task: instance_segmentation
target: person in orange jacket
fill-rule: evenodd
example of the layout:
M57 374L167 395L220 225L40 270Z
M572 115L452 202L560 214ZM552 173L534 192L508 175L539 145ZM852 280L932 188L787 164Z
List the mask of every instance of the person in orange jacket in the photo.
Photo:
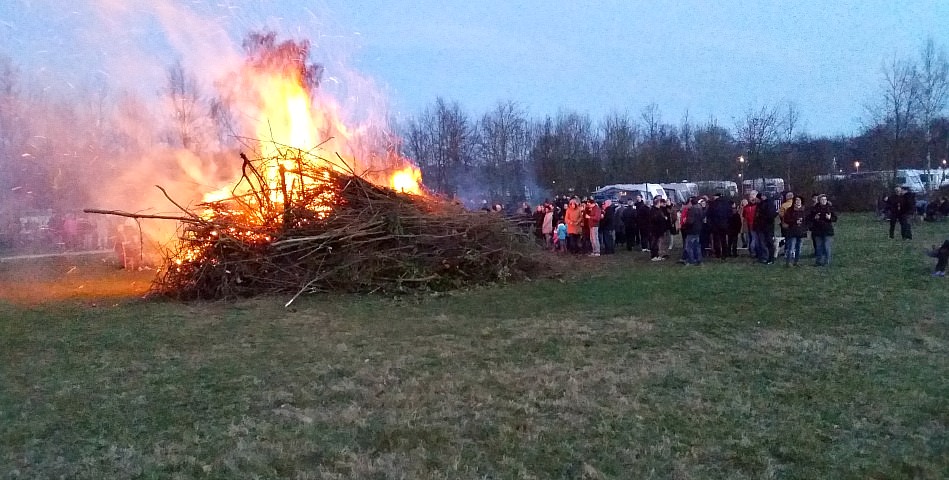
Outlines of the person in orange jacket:
M565 221L567 228L567 247L569 252L574 253L578 253L580 249L580 239L582 231L582 226L584 218L583 213L583 209L580 207L579 202L576 198L572 198L569 202L565 215Z

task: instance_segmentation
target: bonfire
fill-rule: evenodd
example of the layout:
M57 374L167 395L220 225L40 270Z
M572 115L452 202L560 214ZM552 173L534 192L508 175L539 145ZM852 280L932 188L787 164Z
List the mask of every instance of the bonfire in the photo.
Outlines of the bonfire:
M466 211L459 205L427 192L421 184L421 171L386 142L376 141L362 129L343 126L331 105L319 104L312 95L322 68L304 63L308 55L307 43L275 42L274 35L253 35L249 40L249 58L235 90L243 94L243 104L257 108L257 139L244 141L253 146L254 158L241 154L240 176L228 187L207 193L202 203L187 208L164 194L180 210L182 215L138 215L112 211L88 210L140 218L157 218L179 221L177 240L165 251L153 292L181 299L215 299L265 294L292 294L291 302L301 294L313 292L385 292L419 290L443 290L528 277L539 265L532 257L537 249L524 230L500 215Z
M267 294L293 294L291 301L301 294L315 292L401 292L415 290L441 291L474 285L522 279L532 274L538 265L533 256L537 249L523 230L500 215L466 211L462 206L428 194L414 194L376 185L357 175L326 166L326 159L315 162L293 149L296 158L280 158L281 162L297 163L298 169L279 169L281 181L273 188L260 171L276 159L244 160L242 183L254 186L248 192L183 210L177 243L168 250L152 290L156 293L182 299L215 299ZM292 176L296 181L293 189L287 187Z

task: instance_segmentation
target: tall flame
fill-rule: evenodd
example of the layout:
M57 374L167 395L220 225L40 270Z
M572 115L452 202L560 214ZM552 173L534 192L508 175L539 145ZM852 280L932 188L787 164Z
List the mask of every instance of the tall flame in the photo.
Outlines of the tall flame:
M370 146L376 143L369 128L363 127L350 128L340 118L336 104L330 100L313 94L314 90L306 77L307 71L300 67L300 51L294 49L289 56L286 50L288 43L272 47L271 57L260 57L250 60L249 68L242 72L241 95L250 98L248 108L256 119L255 134L260 143L260 155L265 161L261 174L271 194L270 202L283 203L283 186L292 194L292 190L305 187L295 182L316 180L299 177L285 178L282 172L298 169L297 160L290 161L285 159L304 156L324 168L330 168L343 173L355 173L375 184L405 193L422 195L421 172L412 162L388 148L380 152ZM232 193L230 189L205 194L204 201L210 202L229 197ZM293 149L307 155L286 155L287 151ZM257 51L257 55L269 53ZM306 52L305 43L301 51Z

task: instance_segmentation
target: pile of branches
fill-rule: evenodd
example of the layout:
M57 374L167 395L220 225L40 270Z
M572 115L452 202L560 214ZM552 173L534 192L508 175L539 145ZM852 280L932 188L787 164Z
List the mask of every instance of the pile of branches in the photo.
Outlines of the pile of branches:
M411 195L375 185L359 175L322 162L304 162L303 153L294 150L295 157L252 161L242 154L244 174L238 185L247 185L242 194L197 206L197 212L179 206L187 215L180 217L179 242L167 253L152 290L156 293L180 299L217 299L269 294L293 294L289 304L301 294L319 292L372 292L441 291L528 278L538 270L537 249L529 235L502 215L466 211L462 206L431 195ZM279 186L270 186L262 174L265 162L281 161ZM276 202L273 189L280 188Z

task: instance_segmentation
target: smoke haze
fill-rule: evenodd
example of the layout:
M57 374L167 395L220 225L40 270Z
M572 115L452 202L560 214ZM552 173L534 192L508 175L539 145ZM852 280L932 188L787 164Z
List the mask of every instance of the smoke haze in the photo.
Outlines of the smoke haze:
M316 103L339 114L343 122L353 122L355 135L387 130L388 116L384 98L375 84L344 65L354 45L350 37L333 34L328 13L308 8L295 19L269 17L266 2L208 2L93 0L62 6L60 2L15 2L0 8L0 40L0 127L3 138L0 147L0 214L9 219L33 210L77 211L87 207L151 214L180 213L154 185L161 185L173 199L184 205L194 205L208 192L230 185L240 174L239 150L248 150L246 139L255 137L260 114L258 100L237 81L246 67L243 42L251 32L275 32L278 40L308 41L312 59L325 68ZM377 135L367 134L353 141L352 155L373 155L386 147ZM144 221L143 225L157 245L173 237L174 222ZM41 31L26 31L27 18L45 18Z

